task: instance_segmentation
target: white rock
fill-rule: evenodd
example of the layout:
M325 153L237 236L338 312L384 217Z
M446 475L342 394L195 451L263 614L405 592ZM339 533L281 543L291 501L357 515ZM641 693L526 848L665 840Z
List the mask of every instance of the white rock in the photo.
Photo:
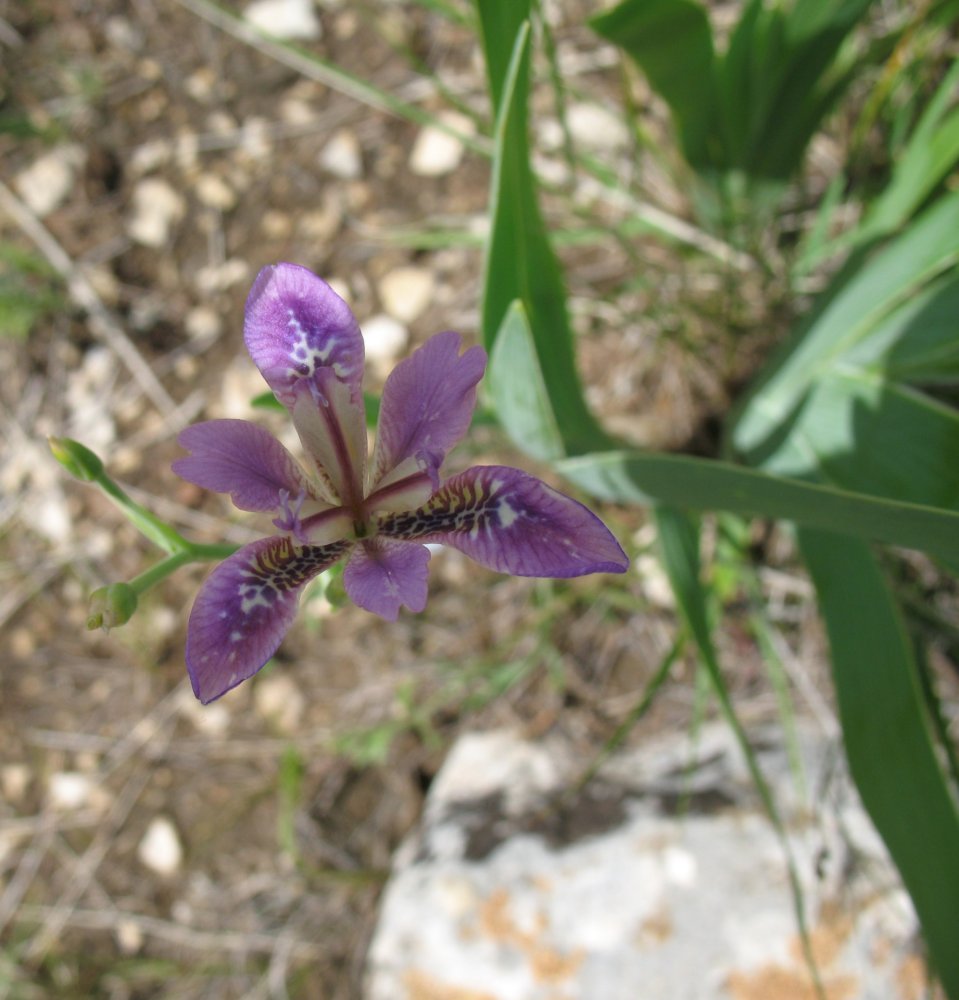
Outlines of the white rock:
M305 704L304 697L288 673L274 672L266 676L258 678L253 688L253 697L256 710L265 718L286 731L292 731L300 720Z
M451 135L435 125L429 125L422 129L415 140L409 161L410 171L419 176L442 176L455 170L461 162L465 149L463 142L455 136ZM446 112L439 115L438 119L445 125L464 135L472 136L475 132L475 126L472 120L456 112Z
M41 218L49 214L63 203L72 189L76 175L84 160L82 148L73 144L57 146L36 160L28 167L17 175L14 183L19 194L28 207Z
M409 333L405 326L392 317L385 314L378 314L365 322L362 326L362 330L367 359L374 365L388 365L397 359L404 351L409 339Z
M316 14L312 0L257 0L246 8L244 19L253 26L277 38L288 39L315 40L321 37L321 24Z
M378 285L378 292L386 313L401 323L408 324L416 320L432 301L435 287L435 279L431 271L420 267L408 266L398 268L385 275Z
M334 133L321 152L319 159L321 167L332 175L342 179L358 179L362 174L362 161L360 144L354 133L344 128Z
M140 861L149 869L162 876L169 876L178 871L182 863L183 851L179 836L171 820L163 816L157 816L152 820L138 846L137 855Z
M590 103L578 103L568 107L567 122L575 144L589 150L611 152L625 148L629 145L630 133L622 119L612 111L601 105Z
M185 215L186 205L183 198L167 181L157 178L147 178L138 182L134 190L132 212L127 224L127 232L134 241L151 248L161 248L168 243L174 227Z

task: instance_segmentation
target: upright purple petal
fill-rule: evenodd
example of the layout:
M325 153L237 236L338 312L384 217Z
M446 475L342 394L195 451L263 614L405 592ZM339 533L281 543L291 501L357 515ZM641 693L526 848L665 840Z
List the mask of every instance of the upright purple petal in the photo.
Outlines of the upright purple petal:
M299 465L285 447L265 429L243 420L223 419L203 422L188 427L179 434L177 441L192 454L172 462L172 469L177 475L194 484L221 493L230 493L234 504L240 509L250 511L266 511L278 509L282 502L281 493L285 491L289 496L314 495L314 491Z
M280 263L260 270L246 302L244 337L250 355L272 389L284 404L293 406L292 388L298 379L310 379L319 368L331 368L337 379L348 384L355 398L360 399L364 354L363 340L357 323L349 307L326 282L304 267L287 263Z
M429 473L435 489L439 484L438 471L447 453L465 433L469 426L476 400L476 387L485 370L486 354L481 347L473 347L460 356L461 338L456 332L445 332L434 336L393 370L384 385L370 483L372 491L389 481L389 473L409 458L415 458L421 467Z
M189 619L186 649L186 661L194 692L203 704L214 700L257 672L275 652L295 617L299 595L304 585L343 556L352 543L342 541L323 546L296 546L286 535L260 539L244 547L217 566L204 583L196 599Z
M423 545L391 541L376 537L356 545L344 571L344 585L348 595L355 604L388 620L395 622L402 604L414 612L422 612L427 602L429 550Z
M596 572L625 572L629 560L606 526L586 507L520 470L497 466L478 466L448 480L426 505L410 513L381 516L378 523L382 536L443 543L457 548L481 564L495 570L521 576L568 578Z

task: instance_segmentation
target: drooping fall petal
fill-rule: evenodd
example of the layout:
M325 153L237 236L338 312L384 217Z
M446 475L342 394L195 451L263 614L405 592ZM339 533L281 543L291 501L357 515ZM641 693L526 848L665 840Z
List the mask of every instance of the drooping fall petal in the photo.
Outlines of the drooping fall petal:
M445 332L434 336L394 369L386 381L383 392L370 483L373 490L390 481L390 473L411 457L429 473L434 490L439 484L438 471L448 451L463 437L469 426L476 400L476 387L485 369L487 355L481 347L472 347L460 356L461 337L455 332Z
M625 572L629 559L607 528L588 508L520 470L498 466L476 466L448 480L426 505L409 513L382 516L378 522L381 536L442 543L455 547L479 563L497 571L523 576L566 578L597 572Z
M299 465L285 447L265 429L243 420L222 419L203 422L187 427L178 435L178 442L192 453L171 463L173 471L182 478L203 488L230 494L234 504L240 509L250 511L268 511L280 508L282 491L294 497L303 492L307 495L314 494L311 486Z
M414 612L421 612L427 603L429 550L423 545L397 542L377 537L356 545L345 568L343 581L346 591L353 603L390 621L396 621L402 604Z
M343 541L323 546L296 546L286 535L260 539L244 547L217 566L204 583L196 599L189 619L186 649L186 661L194 692L201 702L208 703L256 673L274 654L295 616L300 593L304 585L343 556L352 543Z
M303 267L286 262L261 269L247 299L244 326L244 338L251 357L278 398L287 406L293 405L292 388L299 379L310 379L319 368L330 368L338 380L347 384L356 400L360 400L364 357L363 339L350 307L326 282Z

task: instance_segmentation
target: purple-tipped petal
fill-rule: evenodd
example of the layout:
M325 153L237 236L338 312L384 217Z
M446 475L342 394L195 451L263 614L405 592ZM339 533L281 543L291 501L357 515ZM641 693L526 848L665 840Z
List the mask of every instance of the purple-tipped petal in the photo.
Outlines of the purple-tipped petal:
M178 435L178 442L192 454L172 462L172 469L180 477L201 487L223 493L230 493L234 504L240 509L250 511L266 511L280 508L282 501L281 492L293 497L300 495L314 495L314 491L299 465L285 447L265 429L243 420L223 419L203 422L186 428Z
M541 480L508 466L473 467L447 481L423 508L406 514L388 515L379 519L380 534L396 538L415 538L423 542L439 542L455 547L486 567L513 575L564 578L599 572L625 572L629 559L602 521L583 505L546 485Z
M389 473L411 456L432 476L434 488L439 485L438 471L447 453L464 435L469 426L476 400L476 387L485 370L486 354L481 347L473 347L460 356L461 338L456 332L445 332L434 336L394 369L386 381L383 391L371 477L372 490L387 482Z
M318 369L330 367L338 379L346 383L355 397L360 400L364 355L363 340L357 323L349 307L326 282L304 267L287 263L280 263L260 270L245 304L244 340L251 357L276 395L285 405L293 406L292 388L298 379L312 377Z
M287 536L276 536L259 540L244 547L220 564L206 580L195 601L189 620L186 650L186 661L194 692L199 700L205 704L219 697L258 671L276 651L295 616L300 592L306 583L343 556L352 543L343 541L324 546L295 546Z
M422 544L397 542L379 538L373 538L356 545L345 568L343 582L348 595L355 604L390 621L397 620L400 607L404 605L414 612L422 612L427 602L429 550Z

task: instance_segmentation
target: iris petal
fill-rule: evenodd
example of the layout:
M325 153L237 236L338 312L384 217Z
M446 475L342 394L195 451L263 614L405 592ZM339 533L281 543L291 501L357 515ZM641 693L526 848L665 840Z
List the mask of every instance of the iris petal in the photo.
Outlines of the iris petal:
M444 332L434 336L394 369L386 381L382 397L377 436L371 472L371 486L374 491L395 467L412 457L430 474L434 489L439 485L438 471L447 453L467 431L475 405L477 385L485 371L486 353L481 347L473 347L460 356L461 337L455 332Z
M294 425L305 449L315 460L317 473L325 488L332 491L341 503L357 508L362 498L362 489L367 449L366 425L362 407L351 395L348 387L333 376L331 371L322 368L311 381L301 380L293 388L291 413Z
M293 388L299 379L311 379L318 370L329 368L339 380L348 385L354 398L360 400L364 357L363 339L352 311L327 283L304 267L287 263L280 263L260 270L245 304L244 338L251 357L278 398L287 406L294 405Z
M296 546L287 536L275 536L259 540L244 547L217 566L204 583L194 603L188 626L186 661L194 692L201 702L208 703L259 671L275 652L295 617L300 593L304 585L343 556L352 543L343 541L323 546Z
M606 526L586 507L518 469L496 466L478 466L448 480L426 505L411 513L381 516L377 523L382 536L443 543L456 548L486 567L513 575L564 578L599 572L625 572L629 560Z
M280 508L283 492L290 496L315 494L300 466L284 446L265 429L243 420L224 419L202 422L184 429L178 437L178 442L192 453L188 456L177 460L172 464L173 471L182 478L201 487L223 493L230 493L234 504L240 509L250 511L268 511Z
M397 542L373 537L356 546L344 571L344 586L353 603L390 621L397 620L400 607L404 605L414 612L422 612L427 602L429 550L423 545Z

